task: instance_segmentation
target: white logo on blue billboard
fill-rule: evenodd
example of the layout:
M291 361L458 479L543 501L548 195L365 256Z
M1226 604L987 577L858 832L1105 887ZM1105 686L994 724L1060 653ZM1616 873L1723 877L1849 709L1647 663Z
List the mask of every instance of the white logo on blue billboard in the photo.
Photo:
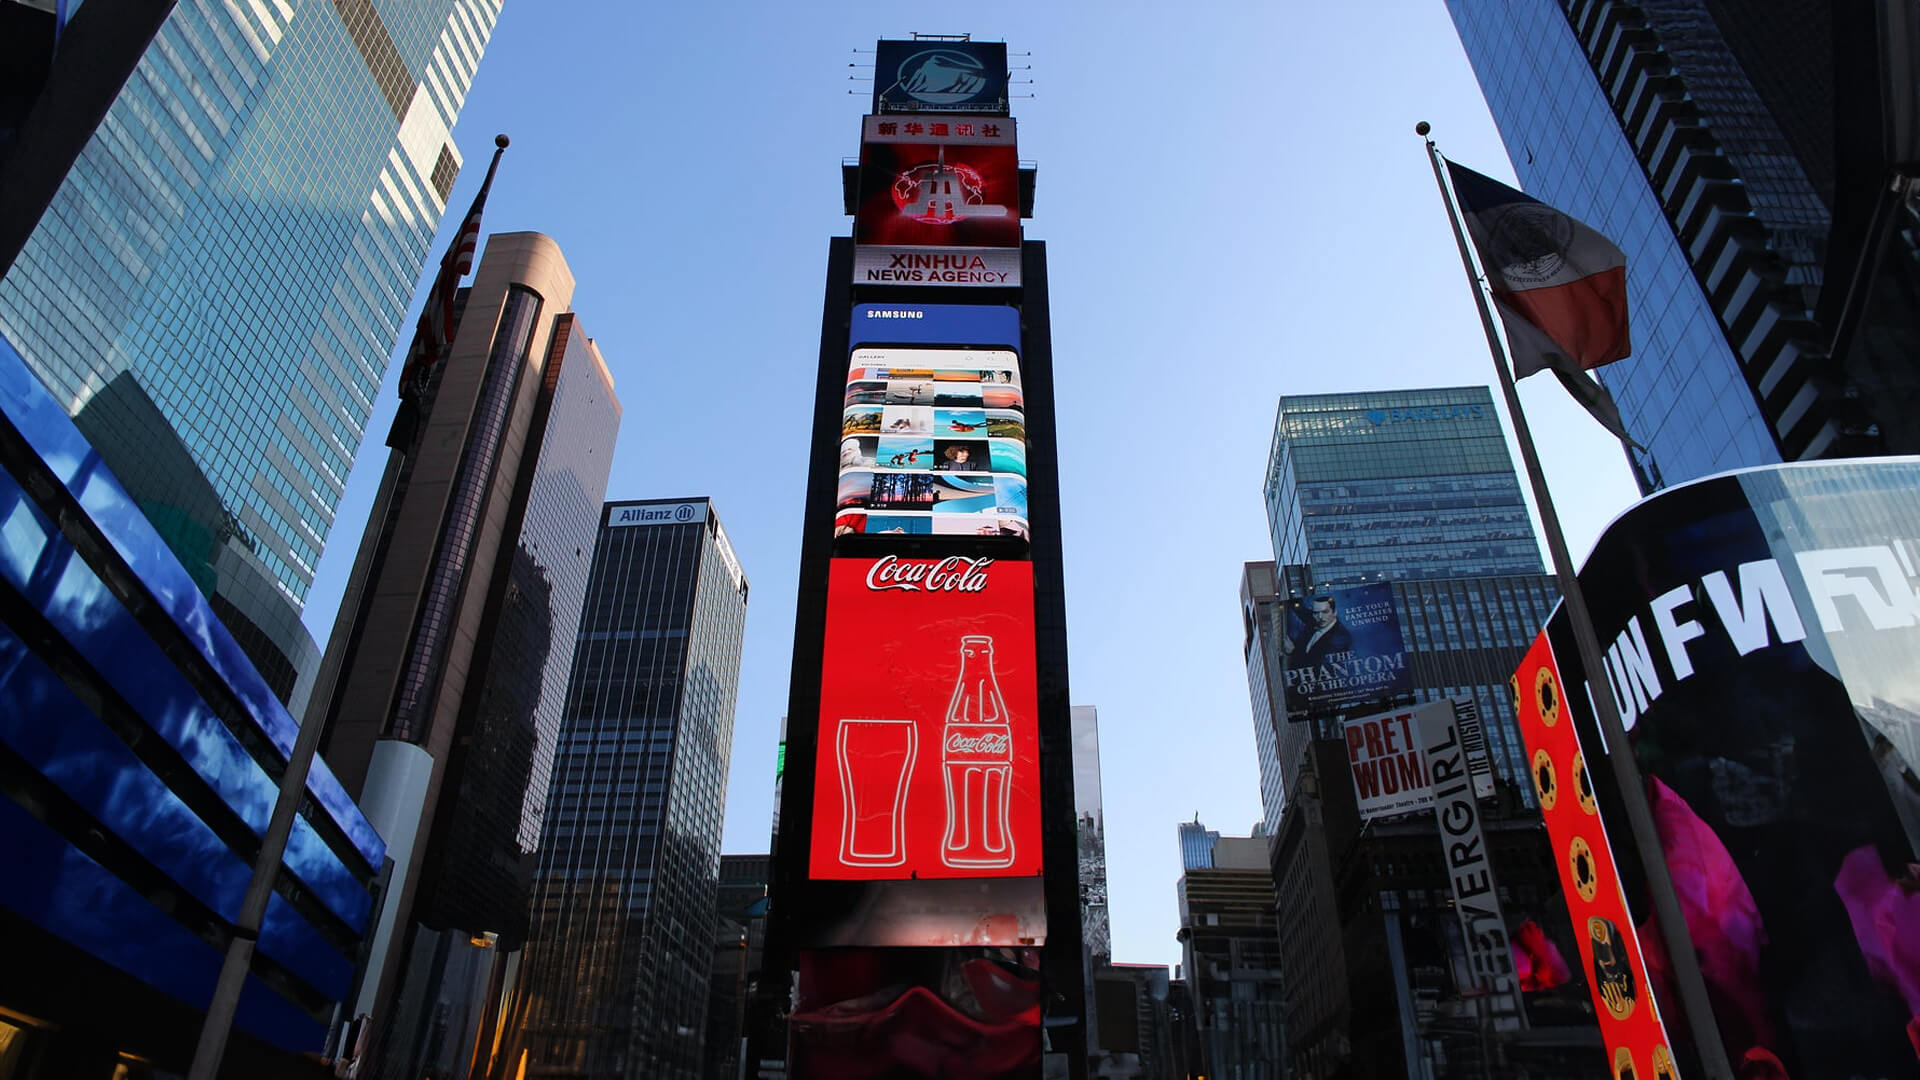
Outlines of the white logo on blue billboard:
M1485 418L1487 408L1482 405L1446 406L1381 409L1368 409L1364 414L1373 425L1395 424L1405 422L1436 421Z
M962 103L974 97L987 87L988 77L985 64L978 57L950 49L932 49L913 54L901 63L897 70L897 85L914 99L929 104L946 105Z

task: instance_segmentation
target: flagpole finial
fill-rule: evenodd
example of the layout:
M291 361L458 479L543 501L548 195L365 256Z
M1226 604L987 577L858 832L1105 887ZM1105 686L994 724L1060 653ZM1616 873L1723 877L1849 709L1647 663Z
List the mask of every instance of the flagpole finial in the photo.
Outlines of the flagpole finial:
M1425 137L1431 133L1431 125L1427 122L1423 120L1416 123L1414 130L1417 136Z
M503 149L509 146L510 140L506 134L502 133L497 135L494 140L496 147Z

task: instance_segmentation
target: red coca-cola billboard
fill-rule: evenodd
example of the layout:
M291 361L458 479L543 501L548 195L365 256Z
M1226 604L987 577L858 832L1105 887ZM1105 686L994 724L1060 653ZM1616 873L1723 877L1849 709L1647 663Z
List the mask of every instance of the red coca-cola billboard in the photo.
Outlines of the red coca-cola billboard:
M1042 870L1032 564L970 557L906 558L901 557L832 559L823 663L810 869L814 879L856 880L1003 877L1038 874Z

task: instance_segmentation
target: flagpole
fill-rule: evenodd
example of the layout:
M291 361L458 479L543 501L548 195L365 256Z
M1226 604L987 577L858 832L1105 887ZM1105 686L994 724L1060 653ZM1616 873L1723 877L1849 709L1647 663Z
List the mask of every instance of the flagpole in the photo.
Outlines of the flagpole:
M275 804L252 865L250 878L207 1009L188 1074L188 1080L213 1080L219 1073L252 960L299 808L305 799L307 779L326 728L327 715L296 717L299 727L278 786ZM503 134L495 138L496 149L473 208L461 225L463 230L474 224L475 211L483 207L508 137ZM383 515L392 494L384 492L379 510ZM411 442L401 452L411 454ZM458 274L446 287L457 285ZM402 409L413 404L403 400Z
M1698 962L1645 795L1645 787L1604 673L1603 656L1517 394L1507 357L1458 206L1446 177L1428 123L1420 122L1415 132L1422 136L1472 290L1531 487L1593 705L1639 859L1643 866L1656 924L1667 951L1684 1015L1705 1075L1712 1080L1734 1080Z

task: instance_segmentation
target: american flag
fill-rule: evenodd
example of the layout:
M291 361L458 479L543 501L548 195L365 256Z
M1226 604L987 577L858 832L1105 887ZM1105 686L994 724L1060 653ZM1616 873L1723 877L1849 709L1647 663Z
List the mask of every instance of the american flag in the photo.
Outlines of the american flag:
M403 401L413 402L424 392L454 332L454 302L460 280L471 270L479 240L482 214L501 154L507 144L506 136L496 138L496 150L485 178L460 229L440 262L439 270L421 312L414 339L399 381L399 393Z

